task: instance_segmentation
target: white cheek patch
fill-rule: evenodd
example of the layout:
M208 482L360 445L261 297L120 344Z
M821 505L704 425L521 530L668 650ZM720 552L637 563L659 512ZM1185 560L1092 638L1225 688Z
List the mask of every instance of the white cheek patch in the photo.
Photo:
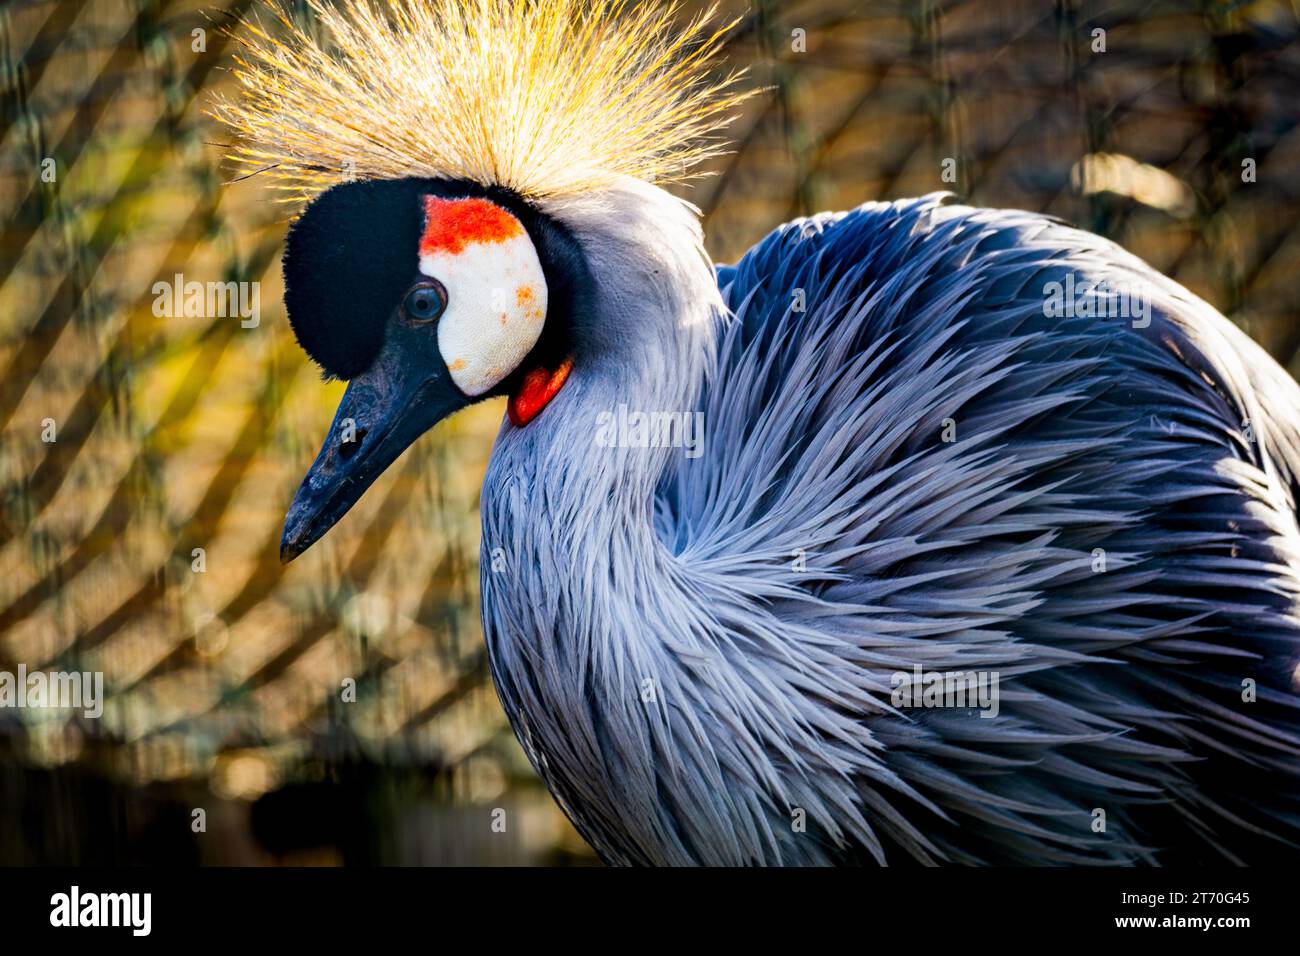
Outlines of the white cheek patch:
M521 227L510 237L464 242L459 249L422 247L419 265L421 273L439 280L447 291L448 302L437 328L439 349L455 385L467 396L483 395L515 369L538 341L547 315L547 287L539 259L526 231Z

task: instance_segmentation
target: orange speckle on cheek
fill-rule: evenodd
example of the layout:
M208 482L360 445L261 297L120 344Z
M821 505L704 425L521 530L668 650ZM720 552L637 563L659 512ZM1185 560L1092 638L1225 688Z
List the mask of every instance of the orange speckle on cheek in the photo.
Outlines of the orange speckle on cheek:
M424 196L425 227L418 250L422 256L441 251L458 255L469 243L500 243L523 234L523 228L517 219L504 209L485 199L475 197L460 199L445 199L433 196Z
M534 296L533 290L530 286L524 285L518 288L516 294L516 301L519 306L524 307L528 306L533 302Z
M451 363L448 367L449 371L457 371L463 369L467 363L463 358L458 358Z

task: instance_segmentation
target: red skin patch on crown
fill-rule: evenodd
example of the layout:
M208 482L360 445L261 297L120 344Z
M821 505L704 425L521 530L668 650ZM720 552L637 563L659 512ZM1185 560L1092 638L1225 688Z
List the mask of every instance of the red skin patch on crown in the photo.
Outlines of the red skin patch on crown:
M488 200L480 198L448 199L431 196L424 196L425 228L419 246L420 256L441 252L458 255L470 243L500 243L521 235L524 229L513 215Z

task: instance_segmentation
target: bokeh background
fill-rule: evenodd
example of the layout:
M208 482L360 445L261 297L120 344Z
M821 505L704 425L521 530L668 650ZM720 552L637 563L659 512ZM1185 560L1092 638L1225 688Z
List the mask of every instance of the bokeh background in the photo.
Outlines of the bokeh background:
M342 385L323 384L293 343L280 303L279 255L289 212L255 178L237 183L223 163L225 134L202 111L215 90L230 89L231 40L219 30L250 10L248 0L5 0L0 13L0 669L103 671L108 699L102 720L57 710L0 710L0 864L160 863L164 864L589 863L595 860L536 781L499 708L486 666L477 610L478 489L502 406L479 406L423 438L328 537L287 569L276 558L283 512L324 434ZM1046 211L1113 238L1222 309L1293 372L1300 373L1300 14L1296 2L920 0L757 0L723 7L742 16L728 53L765 90L734 123L735 150L684 193L703 209L710 251L728 262L779 222L806 212L947 189L972 203ZM237 318L156 317L153 285L180 273L188 280L261 282L261 324L245 329ZM506 810L506 833L492 831L493 810ZM356 681L356 702L342 701L343 680ZM202 808L207 831L195 833L193 811Z

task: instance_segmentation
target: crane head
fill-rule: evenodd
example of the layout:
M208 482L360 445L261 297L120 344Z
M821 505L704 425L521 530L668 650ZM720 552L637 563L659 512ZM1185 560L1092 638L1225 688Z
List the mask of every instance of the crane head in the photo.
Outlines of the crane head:
M327 375L349 381L323 446L289 508L281 543L281 561L291 561L327 532L408 446L438 422L479 399L508 394L510 419L519 428L531 421L561 389L572 365L567 346L567 322L578 308L583 284L582 256L571 236L552 220L505 191L448 180L402 179L344 183L319 195L290 229L284 258L285 304L297 341Z

